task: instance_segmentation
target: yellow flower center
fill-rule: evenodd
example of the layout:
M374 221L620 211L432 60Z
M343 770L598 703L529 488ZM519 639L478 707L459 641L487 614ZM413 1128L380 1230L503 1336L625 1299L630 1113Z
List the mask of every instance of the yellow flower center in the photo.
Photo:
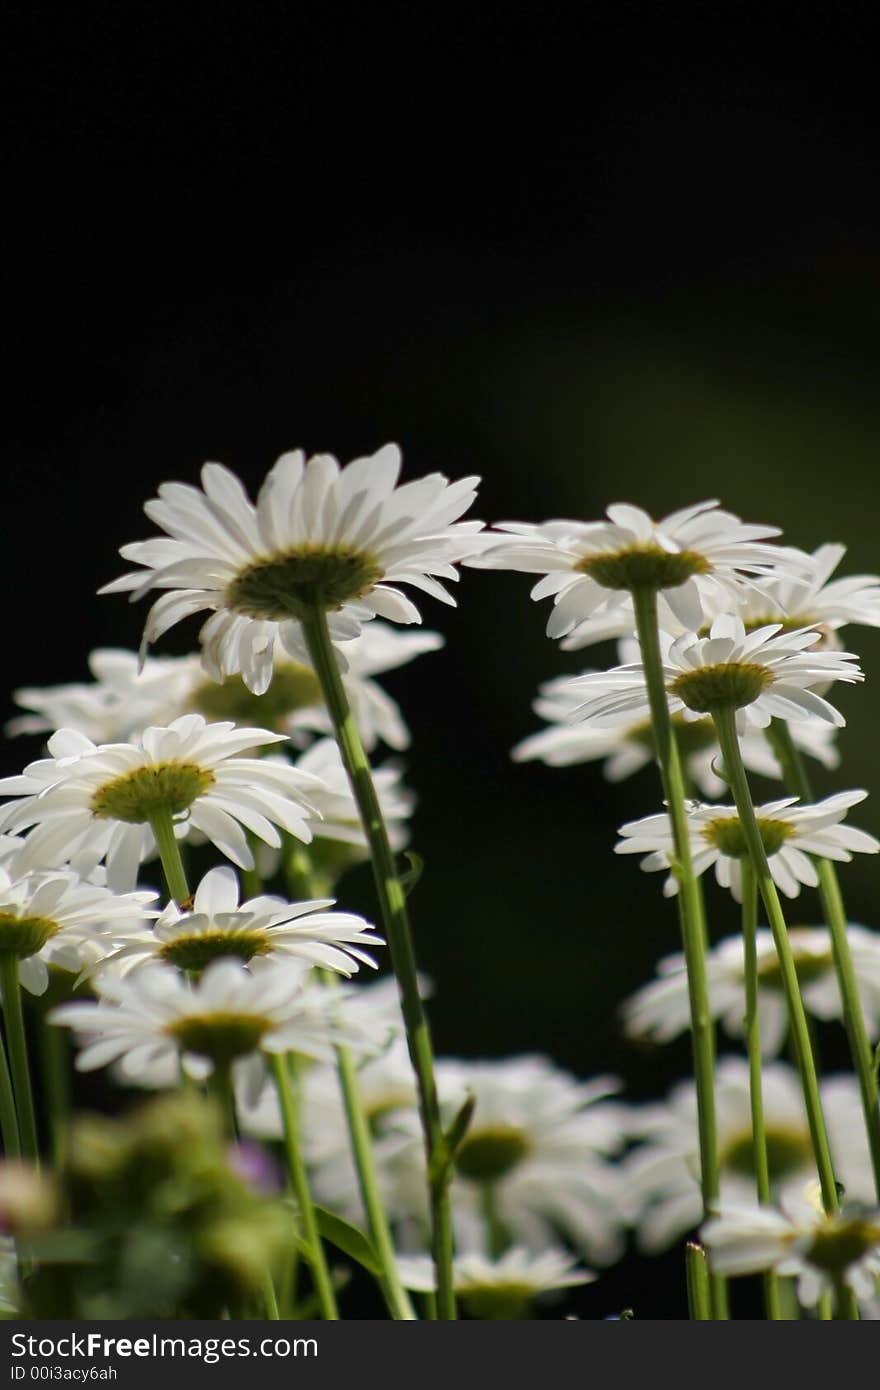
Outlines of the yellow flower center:
M681 699L688 708L696 712L709 714L718 710L744 707L754 702L776 679L771 669L761 664L749 662L727 662L702 666L677 675L668 686L669 693Z
M246 727L257 727L277 731L281 730L288 716L299 710L323 704L319 682L314 672L304 665L290 661L276 663L272 682L264 695L255 695L248 689L239 675L229 677L221 683L206 681L195 690L189 701L191 707L210 720L231 720Z
M271 941L267 933L263 930L243 928L226 931L216 928L200 932L182 933L163 943L157 953L162 960L184 971L199 973L215 960L224 957L233 957L247 963L257 956L268 954L271 949Z
M210 1058L216 1063L222 1064L248 1054L257 1049L263 1036L271 1027L271 1020L261 1015L219 1010L176 1020L168 1026L167 1033L175 1039L182 1050Z
M584 556L573 565L576 571L588 576L604 587L616 590L650 589L657 590L679 587L692 577L709 573L711 569L709 562L697 551L685 550L671 553L654 543L632 545L616 551Z
M744 858L748 856L748 848L739 818L717 816L702 827L702 837L726 856L734 858ZM785 842L796 834L796 828L784 820L757 816L757 822L766 854L771 856L779 851Z
M531 1148L528 1137L518 1128L501 1124L469 1131L459 1149L455 1160L457 1170L463 1177L480 1182L491 1182L505 1176L521 1163Z
M17 916L12 913L0 912L0 954L10 954L20 959L26 958L38 953L50 938L57 934L60 929L58 922L48 918L37 916Z
M187 809L215 782L214 773L194 763L170 761L140 767L107 782L94 793L91 802L91 810L96 817L136 824L148 823L157 812L167 811L176 816Z
M792 1126L775 1125L771 1122L765 1126L766 1132L768 1167L771 1181L777 1183L809 1167L812 1161L812 1153L809 1134ZM752 1134L750 1128L730 1138L721 1148L719 1160L723 1170L750 1177L755 1174L755 1158Z

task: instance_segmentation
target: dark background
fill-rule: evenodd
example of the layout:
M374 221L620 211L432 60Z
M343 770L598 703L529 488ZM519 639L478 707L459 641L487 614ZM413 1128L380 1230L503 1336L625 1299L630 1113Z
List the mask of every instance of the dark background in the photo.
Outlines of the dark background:
M699 26L625 4L546 16L502 7L362 10L336 18L315 5L132 5L48 12L28 5L10 13L5 234L4 688L82 678L92 646L137 644L145 611L94 591L120 571L117 545L152 532L139 508L163 478L194 480L203 459L222 459L255 488L278 452L298 445L348 458L394 438L403 445L406 474L480 472L484 481L476 514L487 520L599 515L610 500L635 500L658 514L711 495L752 520L775 521L795 543L846 540L849 570L880 570L876 523L878 240L874 67L867 8L783 9L772 22L731 6ZM676 944L675 916L654 880L610 853L618 824L658 807L653 773L609 788L596 767L557 771L509 763L509 747L537 725L529 707L538 681L613 654L564 655L542 635L549 607L530 603L527 576L464 572L458 611L423 602L424 621L447 634L447 650L389 678L415 735L408 768L421 800L413 842L428 864L414 903L420 960L437 982L432 1012L439 1051L473 1056L542 1049L579 1074L619 1071L633 1097L651 1096L687 1068L687 1044L646 1057L619 1040L615 1007ZM660 1261L629 1260L574 1302L590 1318L631 1304L639 1317L683 1315L680 1255ZM822 786L878 785L876 634L851 631L871 683L845 695L847 768ZM874 866L863 861L845 876L852 917L872 922ZM734 928L730 904L713 894L713 935ZM196 627L174 630L160 650L188 650ZM6 744L7 772L37 748ZM369 906L367 879L352 882L352 900ZM855 822L880 831L871 802ZM805 893L797 911L813 921L817 903Z

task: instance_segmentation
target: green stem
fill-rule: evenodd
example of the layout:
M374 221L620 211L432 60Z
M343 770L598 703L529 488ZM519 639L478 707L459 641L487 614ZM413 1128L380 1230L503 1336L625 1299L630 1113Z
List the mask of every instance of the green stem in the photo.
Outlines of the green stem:
M23 1157L39 1162L39 1151L36 1123L19 982L19 965L17 957L8 951L0 954L0 991L2 998L7 1040Z
M274 1286L271 1276L267 1270L264 1277L263 1284L263 1295L266 1317L270 1320L280 1320L281 1316Z
M837 1212L839 1205L837 1191L808 1026L786 924L760 832L740 751L733 708L716 710L713 715L722 755L733 793L740 825L767 915L776 949L801 1079L812 1145L826 1213Z
M215 1063L214 1069L208 1080L208 1090L215 1098L219 1106L228 1139L234 1142L238 1137L238 1127L231 1067L229 1061Z
M380 1192L372 1138L358 1083L356 1067L350 1049L338 1044L335 1049L337 1069L361 1196L367 1217L370 1236L383 1271L381 1286L391 1317L396 1320L414 1320L416 1315L409 1297L401 1282L393 1243ZM335 989L335 982L326 971L320 971L325 987Z
M700 1245L689 1242L686 1246L686 1274L689 1314L690 1320L712 1320L710 1293L710 1279L705 1251Z
M38 1021L38 1037L45 1110L48 1123L53 1163L59 1169L64 1157L67 1127L71 1111L71 1080L68 1036L64 1029L54 1026L47 1022L45 1013L41 1008Z
M679 884L678 909L687 974L694 1072L697 1099L701 1188L704 1216L712 1215L721 1193L714 1086L715 1055L714 1028L710 1010L706 969L706 926L701 891L693 870L681 761L668 708L659 639L656 593L652 590L633 590L633 601L663 791L671 823L676 861L675 872ZM723 1282L712 1276L716 1316L722 1316L724 1303Z
M190 895L179 845L174 833L174 824L170 808L163 806L154 812L149 822L155 838L167 884L168 891L179 907L186 903Z
M762 1090L762 1062L758 1000L757 917L757 882L751 862L744 862L742 866L742 925L744 948L744 969L746 1002L745 1033L749 1066L750 1100L757 1196L761 1205L771 1205L771 1191ZM778 1276L773 1269L763 1275L765 1306L769 1320L781 1320Z
M328 1320L338 1320L339 1316L332 1282L318 1229L305 1166L300 1151L297 1110L285 1057L277 1054L270 1059L279 1101L283 1125L285 1149L290 1179L297 1203L305 1243L308 1249L310 1265L322 1316Z
M880 1101L872 1047L869 1038L847 933L847 916L835 865L829 860L815 859L821 899L831 938L832 956L843 1006L843 1020L858 1081L868 1136L876 1193L880 1201ZM766 732L768 740L781 766L788 790L806 804L814 800L808 775L787 723L775 719Z
M6 1039L0 1039L0 1133L2 1133L4 1158L20 1158L21 1150L18 1123L11 1077L7 1058Z
M441 1319L456 1318L452 1263L453 1242L447 1146L442 1124L434 1074L434 1060L428 1022L419 990L415 956L406 902L370 768L339 672L324 609L316 605L303 625L309 651L335 731L336 738L370 848L373 873L393 969L397 979L409 1053L416 1075L427 1162L432 1234L432 1252L436 1271L438 1312Z
M481 1185L480 1202L489 1252L492 1259L499 1259L505 1252L510 1244L507 1233L498 1213L497 1192L496 1185L492 1180Z

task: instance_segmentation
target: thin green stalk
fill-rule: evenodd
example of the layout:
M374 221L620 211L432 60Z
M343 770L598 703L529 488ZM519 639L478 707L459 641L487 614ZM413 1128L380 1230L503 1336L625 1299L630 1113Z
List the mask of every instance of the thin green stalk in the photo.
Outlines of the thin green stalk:
M689 1314L690 1320L712 1320L710 1293L710 1278L705 1250L698 1244L690 1242L686 1245L686 1274Z
M401 1282L393 1243L380 1192L372 1138L358 1083L357 1070L350 1049L338 1044L334 1049L352 1151L372 1243L383 1271L381 1286L391 1317L396 1320L414 1320L416 1315L408 1295ZM320 971L327 989L334 989L335 983L326 971Z
M271 1276L267 1271L264 1277L263 1284L263 1296L265 1308L265 1313L268 1320L280 1320L281 1316L274 1286Z
M17 957L8 951L0 954L0 991L2 998L7 1040L22 1154L26 1158L39 1162L39 1148L19 982L19 965Z
M5 1040L0 1037L0 1133L2 1133L4 1158L20 1158L21 1150L18 1122L11 1077L7 1057Z
M297 1203L305 1244L308 1250L310 1266L322 1315L326 1320L338 1320L339 1316L332 1282L318 1228L299 1142L297 1109L291 1086L286 1060L282 1054L271 1057L271 1065L279 1100L283 1125L285 1149L290 1179Z
M742 926L744 946L744 969L746 1002L745 1033L749 1066L750 1102L757 1197L761 1205L771 1205L771 1190L762 1091L762 1062L758 1000L757 917L757 882L751 862L744 862L742 866ZM778 1320L782 1318L778 1277L773 1269L763 1275L765 1306L769 1320Z
M54 1165L58 1168L63 1162L67 1128L71 1111L71 1078L68 1036L64 1029L54 1026L47 1021L45 1013L41 1008L38 1017L38 1038L44 1103Z
M633 590L633 601L662 786L672 828L676 860L675 871L679 886L677 898L688 985L694 1074L697 1099L701 1190L704 1215L709 1216L716 1209L720 1193L720 1172L714 1090L715 1076L714 1026L710 1010L706 966L706 925L702 896L692 864L681 761L668 708L659 639L656 592L648 590ZM712 1278L716 1316L724 1316L723 1280Z
M876 1193L880 1201L880 1102L872 1048L867 1029L847 932L847 916L835 865L830 860L815 858L822 904L831 939L832 955L843 1006L843 1020L858 1081L868 1136ZM809 804L814 798L806 768L786 722L774 720L766 732L768 740L781 766L788 790Z
M420 1114L426 1150L431 1217L432 1251L436 1271L438 1312L441 1319L455 1319L456 1313L452 1265L453 1240L449 1184L449 1163L434 1075L434 1061L428 1021L420 995L412 936L404 893L368 761L339 671L324 609L316 605L303 627L312 661L334 729L339 749L370 847L372 868L393 969L398 982L408 1047L417 1080Z
M213 1071L208 1080L208 1091L216 1100L220 1108L227 1136L232 1142L238 1139L238 1126L231 1066L231 1062L215 1062Z
M170 895L180 907L186 903L190 895L179 845L174 833L174 825L170 808L163 806L155 811L150 818L150 825L155 838Z
M786 924L776 888L771 874L740 751L733 708L717 710L713 715L725 768L731 784L741 829L755 873L775 944L788 1011L790 1029L796 1051L811 1138L825 1209L830 1214L840 1208L808 1026Z
M497 1198L497 1188L495 1182L490 1181L482 1184L480 1196L480 1203L489 1253L492 1258L497 1260L504 1254L510 1243L504 1225L499 1216Z

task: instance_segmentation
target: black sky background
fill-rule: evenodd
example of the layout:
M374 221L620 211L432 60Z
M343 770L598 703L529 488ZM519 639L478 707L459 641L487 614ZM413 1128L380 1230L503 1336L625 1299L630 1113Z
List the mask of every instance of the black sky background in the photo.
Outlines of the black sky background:
M117 545L151 532L139 509L163 478L194 480L203 459L224 460L254 488L280 451L298 445L347 458L397 438L408 474L479 472L485 479L476 513L487 520L597 513L623 496L661 512L718 491L735 510L803 528L792 540L851 539L860 561L875 568L878 236L875 68L868 7L782 8L776 21L731 5L695 26L668 9L593 6L576 17L492 6L420 10L396 4L333 17L322 6L270 5L14 7L8 17L5 244L4 689L81 678L92 646L137 644L144 613L94 591L119 571ZM675 925L656 888L609 854L616 825L656 807L652 778L609 790L595 769L564 773L510 766L508 748L535 726L528 707L537 681L578 665L553 650L523 576L465 574L459 611L423 605L424 621L447 634L447 649L389 680L415 732L409 774L421 797L414 842L429 864L415 901L420 957L438 984L433 1016L440 1050L470 1056L543 1049L580 1074L619 1070L633 1095L648 1096L687 1067L686 1046L646 1061L619 1040L614 1006L675 943ZM639 1316L682 1316L678 1254L661 1263L632 1260L584 1293L577 1306L592 1318L632 1304ZM37 752L21 743L4 748L6 772ZM193 630L171 634L162 649L187 651ZM352 881L353 900L369 907L367 881ZM867 916L872 894L857 881L857 900ZM712 424L723 407L735 429Z

